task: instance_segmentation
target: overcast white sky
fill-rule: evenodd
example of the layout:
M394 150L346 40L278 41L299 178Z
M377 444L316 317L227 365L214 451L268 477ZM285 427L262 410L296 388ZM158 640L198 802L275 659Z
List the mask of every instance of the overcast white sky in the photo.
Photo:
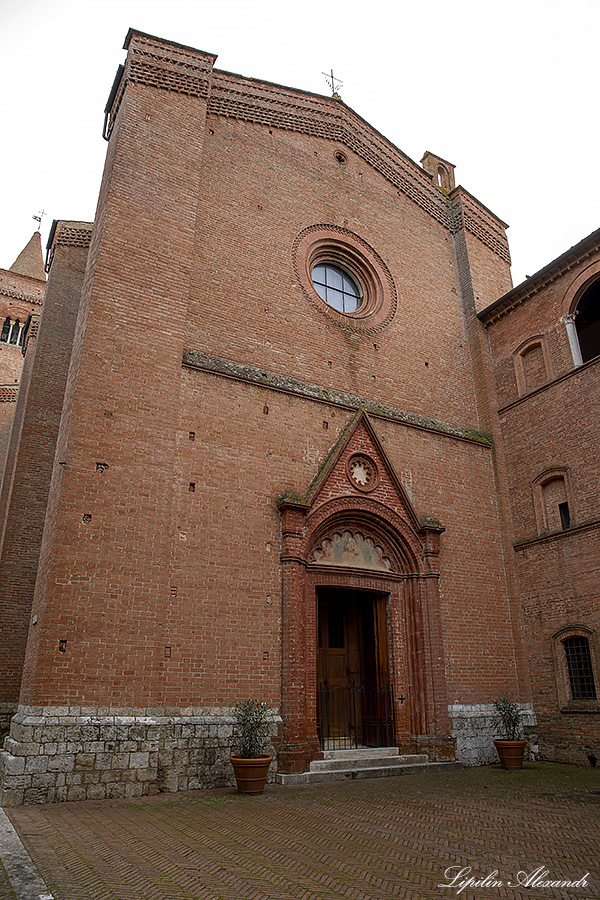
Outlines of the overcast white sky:
M53 218L93 220L106 147L101 135L104 108L118 64L124 60L123 42L129 26L219 55L216 67L318 93L329 92L321 71L331 70L345 82L340 92L345 102L417 162L427 149L455 163L457 180L508 224L515 285L600 226L598 75L599 70L600 0L430 0L408 3L403 0L305 0L302 4L263 0L0 0L0 106L3 124L0 157L2 179L0 225L0 267L10 266L37 226L31 216L45 209L42 231L44 246Z

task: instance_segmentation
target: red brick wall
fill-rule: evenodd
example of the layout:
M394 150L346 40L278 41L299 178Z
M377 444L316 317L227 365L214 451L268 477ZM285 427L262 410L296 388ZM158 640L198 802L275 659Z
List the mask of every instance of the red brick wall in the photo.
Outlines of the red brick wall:
M507 689L516 693L512 615L504 569L492 449L484 443L457 439L452 429L478 427L490 417L481 411L450 230L350 147L315 135L211 115L205 125L205 99L160 89L132 78L128 83L114 125L89 258L58 444L64 466L54 471L33 609L40 619L29 640L21 700L26 703L118 707L219 705L253 694L277 704L280 685L280 524L274 501L283 490L304 491L352 413L349 409L182 368L183 349L198 350L448 422L448 434L437 424L417 429L379 417L375 427L419 514L435 515L443 523L441 595L449 700L460 703L485 702ZM399 305L393 322L375 333L341 327L307 300L294 273L293 243L305 227L325 223L357 234L383 259L396 285ZM476 252L481 270L508 274L489 247L482 243ZM429 190L428 176L415 170L412 176ZM334 157L341 144L348 159L343 165Z
M595 635L600 627L598 579L600 508L597 485L600 479L598 392L599 358L574 369L564 321L573 287L599 255L581 252L581 260L575 254L539 288L535 283L516 298L510 311L487 325L500 407L499 418L508 471L513 527L533 695L539 725L541 753L549 758L586 764L589 756L600 757L600 704L587 714L563 708L558 685L565 668L564 650L552 637L564 627L581 625L590 629L590 645L596 670L596 689L600 698L600 657ZM520 377L515 353L538 337L543 348L545 373L538 370L534 386L528 385L526 363ZM558 502L569 501L572 528L563 532L558 511ZM552 481L547 489L543 488L544 472L564 477L564 482ZM543 503L551 503L552 508L544 514Z
M27 702L73 701L122 706L161 695L164 648L160 624L171 595L171 573L174 451L178 417L178 382L180 378L191 249L199 184L198 160L202 150L204 101L162 91L157 105L154 88L130 84L124 98L105 179L90 254L92 269L86 282L59 443L66 465L53 479L34 606L41 619L28 647L22 697ZM58 640L67 640L67 653L58 653ZM109 465L100 475L96 463Z
M0 500L2 539L0 550L0 655L7 666L0 684L0 703L17 703L25 648L30 622L30 611L34 590L50 480L54 464L54 455L87 251L87 247L62 245L58 236L47 292L48 303L44 309L36 336L28 341L26 359L5 471Z

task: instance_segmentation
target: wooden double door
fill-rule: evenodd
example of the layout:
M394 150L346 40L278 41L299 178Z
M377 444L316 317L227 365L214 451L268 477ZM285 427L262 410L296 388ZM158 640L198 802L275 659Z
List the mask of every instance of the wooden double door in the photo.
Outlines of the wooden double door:
M319 729L322 746L326 749L372 746L386 746L394 742L393 705L390 687L387 641L386 595L344 589L324 588L318 591L317 706Z

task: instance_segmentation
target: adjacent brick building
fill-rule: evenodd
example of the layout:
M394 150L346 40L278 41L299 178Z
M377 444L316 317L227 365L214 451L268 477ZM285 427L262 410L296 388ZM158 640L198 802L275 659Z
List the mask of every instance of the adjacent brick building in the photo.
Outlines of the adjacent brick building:
M36 231L8 271L0 268L0 464L4 463L6 449L12 422L23 363L23 346L26 333L33 317L34 325L39 317L46 283L40 233Z
M599 454L600 428L599 388L600 336L600 231L595 232L499 300L478 316L486 328L492 355L502 441L506 458L512 513L512 530L526 634L532 692L539 729L541 755L559 761L596 764L600 748L600 681L598 635L600 628L600 593L598 581L600 550Z
M6 677L1 701L12 726L0 758L5 804L124 795L227 783L233 703L251 697L267 702L274 712L278 775L302 774L328 744L394 744L404 751L473 763L494 759L490 702L506 691L521 701L534 727L520 593L523 589L522 542L532 536L519 526L517 459L524 454L512 444L497 411L517 398L503 397L504 355L515 350L493 310L512 296L505 224L454 181L454 165L427 151L419 167L341 102L217 70L212 55L131 30L126 40L127 62L116 78L106 109L107 160L94 224L55 222L49 243L49 280L35 350L27 348L21 417L13 430L15 449L4 475L0 575ZM332 719L331 708L349 684L362 685L358 714ZM534 339L516 322L517 346ZM592 634L583 606L577 627ZM582 553L594 528L582 529Z

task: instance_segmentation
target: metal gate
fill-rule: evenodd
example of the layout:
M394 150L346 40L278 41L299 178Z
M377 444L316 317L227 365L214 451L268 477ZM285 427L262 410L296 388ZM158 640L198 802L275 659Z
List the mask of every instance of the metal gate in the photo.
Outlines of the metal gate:
M384 686L379 689L370 689L352 679L348 684L341 687L329 688L322 682L319 686L320 740L322 749L358 749L362 747L385 747L394 745L395 731L393 692L391 687Z

